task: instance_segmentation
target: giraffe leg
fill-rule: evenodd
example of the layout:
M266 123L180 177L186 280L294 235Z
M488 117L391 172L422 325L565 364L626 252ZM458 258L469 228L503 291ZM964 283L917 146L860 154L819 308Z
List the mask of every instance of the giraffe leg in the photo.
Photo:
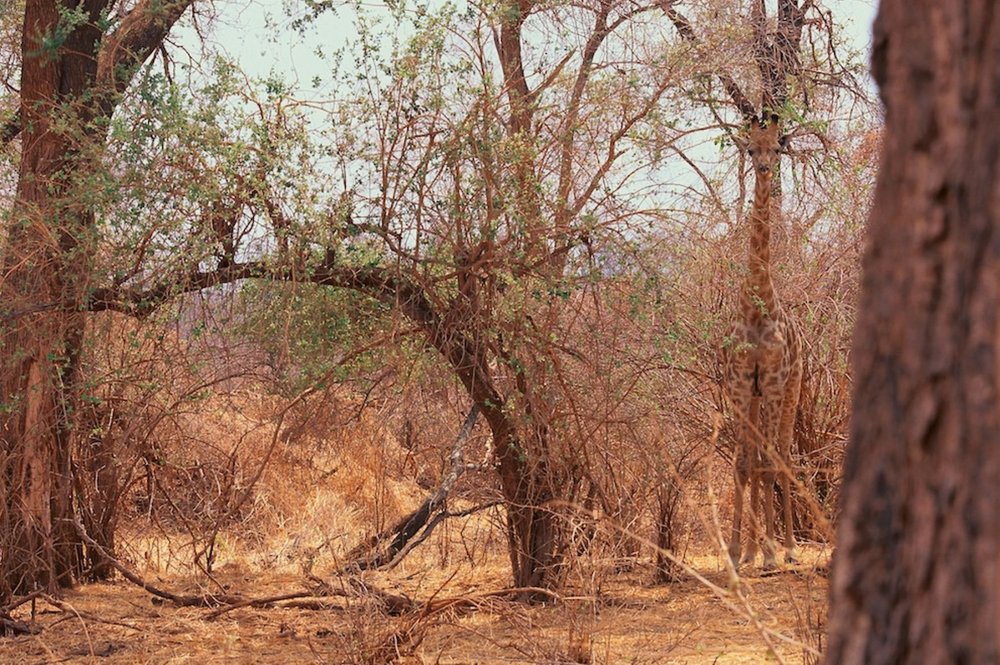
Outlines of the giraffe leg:
M795 552L796 543L794 538L793 523L792 501L791 497L793 472L791 450L794 433L794 423L801 395L801 387L803 368L800 359L792 367L786 385L785 396L782 405L781 421L779 426L778 439L779 450L783 466L788 468L781 469L781 475L784 527L785 563L797 563Z
M790 564L799 563L795 553L796 544L794 538L791 493L791 479L783 472L782 477L783 509L785 532L785 562Z
M732 531L728 551L729 557L735 568L740 564L741 539L741 525L743 514L743 505L745 490L748 479L747 452L743 443L744 439L740 437L736 451L734 463L734 476L735 486L733 503L734 509Z
M776 568L775 548L774 507L774 488L775 476L773 472L769 470L762 475L764 514L764 521L766 533L762 539L763 559L763 570L772 570Z
M734 415L739 419L736 428L736 448L733 453L733 531L729 538L729 558L734 568L739 566L741 541L743 534L743 501L748 480L750 482L751 461L749 456L752 451L753 441L750 437L752 429L754 400L749 399L750 390L742 391L732 389L739 386L738 379L732 378L728 380L730 390L728 396Z
M759 523L760 493L760 481L758 469L759 464L755 451L750 451L748 455L749 461L749 467L750 500L748 512L750 523L750 536L747 540L746 550L741 560L742 564L753 564L757 554L760 535Z
M761 428L764 424L764 406L760 397L753 397L750 406L750 424L748 428L750 469L751 495L751 537L748 542L747 555L744 560L752 565L755 560L762 541L761 516L761 492L762 488L761 471Z
M777 400L768 400L762 420L764 424L763 439L761 449L761 457L763 494L762 498L764 505L764 525L766 533L763 539L764 560L763 565L763 570L772 570L777 567L776 563L774 499L774 489L776 478L777 459L775 459L777 451L775 444L780 427L780 423L783 411L783 401L780 396Z
M731 396L734 411L742 420L737 428L737 444L734 457L734 479L735 483L733 526L728 553L734 567L739 567L740 559L745 490L747 483L751 483L751 513L754 509L756 487L754 470L755 448L755 426L759 410L759 401L755 398L743 398ZM752 562L756 552L752 537L747 553Z

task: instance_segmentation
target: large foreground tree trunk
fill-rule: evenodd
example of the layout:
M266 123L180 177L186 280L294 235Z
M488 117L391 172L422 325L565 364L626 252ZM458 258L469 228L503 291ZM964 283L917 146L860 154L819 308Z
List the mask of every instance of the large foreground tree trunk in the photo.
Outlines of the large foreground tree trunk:
M831 593L829 663L995 663L1000 661L1000 360L1000 30L1000 9L993 0L883 0L876 25L873 66L886 109L884 152L870 225L870 239L864 265L863 292L854 348L855 394Z

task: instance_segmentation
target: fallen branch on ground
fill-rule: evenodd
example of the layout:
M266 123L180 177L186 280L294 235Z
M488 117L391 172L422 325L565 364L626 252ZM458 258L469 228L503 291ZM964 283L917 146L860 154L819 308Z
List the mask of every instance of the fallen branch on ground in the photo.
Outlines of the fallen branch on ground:
M281 601L294 600L306 600L321 601L325 598L333 596L348 597L353 596L360 597L367 596L377 599L385 608L388 615L399 615L414 608L414 604L409 598L386 593L372 587L359 580L348 580L349 588L336 589L317 578L310 578L319 583L316 590L305 590L258 598L249 598L238 595L218 595L214 594L198 595L177 594L157 587L148 582L112 556L106 549L91 538L78 518L72 522L78 533L87 545L99 553L103 559L131 582L157 597L183 607L219 607L219 609L207 615L205 619L213 619L227 612L244 607L270 607Z
M207 594L203 595L194 595L178 594L158 588L142 578L116 559L101 545L91 538L77 516L72 522L78 534L88 546L98 552L105 561L131 582L157 597L171 602L178 606L193 607L213 607L221 605L228 605L242 602L246 599L240 596Z
M154 586L112 556L106 549L91 538L78 518L73 523L82 540L128 580L156 597L183 607L218 607L215 611L204 616L205 620L211 620L231 611L247 607L263 608L276 606L282 601L298 601L293 606L309 609L327 609L326 600L333 597L346 597L371 598L378 601L389 616L416 614L422 619L449 609L478 608L484 600L507 597L517 597L525 592L545 594L557 602L563 598L551 590L537 587L516 587L478 594L436 599L432 598L423 603L416 603L404 596L386 593L356 578L346 578L339 589L315 576L309 577L317 586L312 590L291 592L267 597L252 598L236 595L190 595L174 593ZM17 634L35 634L38 629L16 621L3 614L4 608L0 608L0 626ZM32 594L7 607L11 609L42 594ZM48 597L47 601L65 611L59 601ZM463 512L467 514L483 508L481 506ZM433 528L434 520L427 528ZM426 532L418 542L426 537ZM452 515L445 511L444 516Z
M13 610L22 605L32 601L43 594L42 590L37 590L29 594L14 599L5 605L0 606L0 636L37 634L41 630L38 627L28 623L16 620L10 614Z
M37 590L29 594L14 599L6 605L0 606L0 616L10 615L8 614L18 607L31 601L43 595L45 591Z
M91 613L75 608L68 603L59 600L47 594L41 596L45 602L66 614L68 616L51 623L50 627L67 619L73 618L111 625L123 627L142 633L144 629L129 623L107 619Z
M506 598L518 599L525 594L538 594L547 596L558 603L566 599L552 590L539 587L513 587L493 591L447 598L431 599L422 605L423 612L428 615L440 612L449 609L475 609L480 608L482 601Z
M248 598L238 602L227 605L211 612L203 617L205 620L213 620L224 614L234 610L246 607L250 607L261 608L274 606L278 602L291 600L308 599L315 601L320 600L324 597L315 597L312 592L306 591L304 592L294 592L267 597L259 598Z
M40 632L40 628L31 624L13 619L9 614L0 614L0 636L32 635Z
M305 609L331 609L329 598L368 598L377 601L389 616L399 616L414 609L415 605L408 597L388 593L373 587L358 579L346 579L339 589L317 577L309 575L309 579L314 582L314 588L308 591L291 593L256 599L248 599L222 607L206 615L205 620L213 620L228 612L247 607L263 608L275 606L280 601L296 601L295 605L287 604L281 607L297 607Z

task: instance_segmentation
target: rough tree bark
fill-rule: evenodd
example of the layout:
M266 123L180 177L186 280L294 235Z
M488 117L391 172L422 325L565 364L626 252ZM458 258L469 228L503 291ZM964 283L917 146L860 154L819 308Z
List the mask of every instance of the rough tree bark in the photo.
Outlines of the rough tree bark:
M996 663L1000 659L1000 434L1000 130L1000 13L992 0L882 0L876 24L872 65L886 111L883 157L871 217L853 359L855 382L852 422L831 591L828 663Z
M553 574L559 563L559 535L555 515L547 504L555 498L553 470L546 461L550 456L550 435L547 410L541 404L546 401L546 376L537 370L531 378L523 368L516 372L515 385L524 402L524 414L531 424L520 433L505 399L501 399L484 357L489 346L481 330L474 330L475 348L482 370L472 382L464 381L471 397L480 407L493 436L502 491L507 504L509 554L515 586L544 588L556 584ZM547 241L554 233L543 216L538 195L538 178L533 154L538 142L532 128L538 90L531 91L526 80L521 48L524 22L536 7L534 0L512 0L500 20L499 57L509 104L506 133L524 147L525 153L513 166L518 223L524 226L528 255L549 254L550 272L548 276L554 282L562 276L565 264L552 260ZM550 597L533 591L522 594L526 600L543 601Z
M91 171L120 96L141 63L157 47L192 0L142 0L110 26L104 14L111 9L112 0L27 0L24 9L19 124L21 156L16 197L4 255L0 301L3 309L40 312L11 320L0 329L0 538L0 602L12 593L69 586L83 569L82 546L72 527L73 512L70 443L74 417L77 367L84 331L84 320L93 248L94 214L79 188L82 177Z

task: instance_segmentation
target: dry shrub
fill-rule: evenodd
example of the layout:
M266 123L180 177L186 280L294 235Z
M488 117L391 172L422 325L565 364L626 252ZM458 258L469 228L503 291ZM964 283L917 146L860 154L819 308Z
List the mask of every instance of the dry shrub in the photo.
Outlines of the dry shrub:
M111 317L101 333L113 342L92 353L97 401L86 412L92 436L90 473L100 476L100 451L113 445L119 470L117 504L137 518L126 531L133 557L165 570L188 570L193 563L208 571L230 564L278 572L340 567L347 552L415 507L440 480L468 398L452 377L415 353L386 354L377 378L329 388L290 400L272 388L253 348L241 348L221 334L190 334L200 323L131 322ZM695 225L636 256L636 264L622 274L579 286L566 300L537 355L546 359L552 410L548 415L552 481L561 492L547 507L558 515L561 532L559 580L567 587L599 598L622 572L635 568L643 578L672 583L684 578L682 563L693 554L713 553L726 534L719 532L730 511L732 431L722 413L716 358L741 275L740 261L746 241L741 225L714 235ZM801 256L776 263L780 290L805 327L809 361L805 408L797 427L798 536L818 539L835 499L849 388L846 360L857 266L857 225L816 234L792 224L776 255L796 247ZM489 565L502 585L504 515L498 510L443 525L402 568L409 574L432 575L433 568ZM452 509L470 507L497 497L489 440L481 426L467 447L466 460L484 465L466 474L455 489ZM582 661L586 657L582 632L532 657ZM358 624L355 636L371 635L371 645L385 645L394 631ZM802 620L803 639L816 634L815 619ZM213 317L223 304L212 300Z
M585 283L566 304L550 352L559 388L559 404L551 423L558 444L552 454L565 470L565 500L578 509L567 514L570 553L617 564L604 566L612 572L644 552L629 535L655 542L681 559L687 547L713 550L729 536L718 527L731 514L733 427L722 400L718 351L734 311L744 271L748 228L739 218L713 209L691 213L632 251L633 263L618 276ZM796 173L798 189L786 198L786 216L774 225L774 273L778 294L802 327L806 354L806 376L792 462L796 535L802 540L826 541L830 536L849 410L848 357L858 278L861 235L874 174L874 156L863 135L843 136L827 173ZM584 516L596 509L613 520L617 528L596 536ZM679 578L678 571L658 553L657 579L666 581Z
M194 563L207 572L224 562L245 557L254 565L312 562L322 552L336 556L398 517L416 500L420 491L397 474L404 452L385 428L350 395L332 390L308 396L288 408L286 399L268 395L254 349L232 346L224 334L197 333L207 325L182 309L182 321L136 321L113 314L96 318L90 334L103 343L90 345L85 361L92 379L81 410L78 481L81 511L87 530L114 549L113 535L122 517L127 518L123 532L135 546L131 556L178 571ZM181 533L186 544L178 548L171 544Z
M296 561L305 553L311 565L323 551L335 566L353 547L380 532L416 506L423 498L423 492L413 481L397 474L406 452L382 424L380 414L362 409L358 401L336 397L332 390L296 405L287 415L281 442L261 481L258 503L267 503L269 539L273 561Z
M245 514L248 478L227 438L232 430L198 414L229 411L221 399L215 396L212 390L235 375L201 367L197 345L165 320L141 322L108 313L92 320L83 363L88 380L83 392L79 413L76 480L79 511L88 530L113 549L110 529L120 518L141 515L163 521L166 528L196 530L237 520ZM247 420L237 411L227 418Z
M358 665L386 665L405 662L410 658L419 663L415 655L428 631L438 626L445 618L441 616L420 617L422 616L388 617L376 599L363 598L348 607L344 612L335 615L336 620L331 622L328 629L321 629L316 635L322 640L315 650L324 661Z

